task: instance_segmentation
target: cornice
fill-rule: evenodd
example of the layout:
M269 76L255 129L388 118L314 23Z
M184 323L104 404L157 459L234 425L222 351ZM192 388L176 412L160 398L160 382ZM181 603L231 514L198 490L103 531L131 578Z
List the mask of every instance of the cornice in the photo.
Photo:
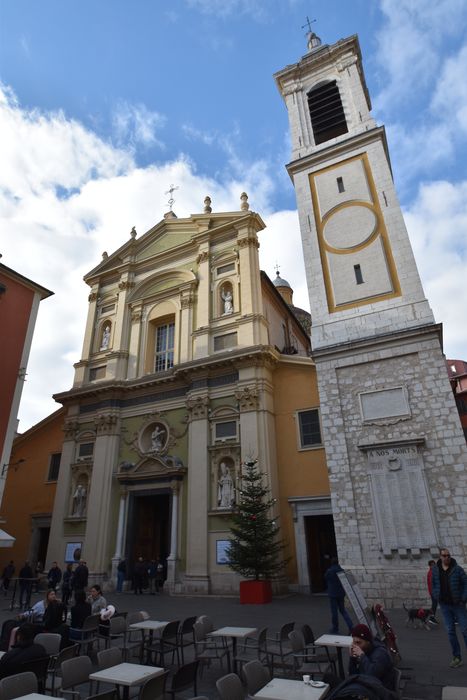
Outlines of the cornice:
M292 180L294 175L305 170L317 169L315 166L328 165L331 160L337 158L345 158L351 154L354 155L356 149L364 148L373 142L380 140L382 143L392 175L392 171L385 129L383 125L363 132L348 136L340 142L321 148L315 148L313 152L299 158L286 165L287 170Z

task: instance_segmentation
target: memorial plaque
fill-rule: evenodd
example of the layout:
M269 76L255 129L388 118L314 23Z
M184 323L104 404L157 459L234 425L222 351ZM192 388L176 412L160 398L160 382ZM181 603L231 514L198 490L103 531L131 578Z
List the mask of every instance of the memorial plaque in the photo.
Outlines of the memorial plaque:
M396 446L369 450L367 455L368 459L370 487L377 529L383 552L388 556L392 550L429 549L437 546L437 537L433 514L423 467L423 459L416 446L394 445Z
M364 422L389 418L396 418L410 415L410 410L407 393L404 387L395 387L393 388L380 390L360 393L359 396L361 408L362 419Z

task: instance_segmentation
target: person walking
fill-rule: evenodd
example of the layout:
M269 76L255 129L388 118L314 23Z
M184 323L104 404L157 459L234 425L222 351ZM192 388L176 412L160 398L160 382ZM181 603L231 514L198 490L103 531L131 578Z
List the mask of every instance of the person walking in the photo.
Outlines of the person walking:
M2 585L4 592L5 597L8 592L11 578L12 578L15 572L15 568L13 560L10 560L9 564L5 565L2 575Z
M143 590L144 580L147 574L147 568L145 565L142 557L139 557L137 561L134 566L133 579L133 583L134 593L137 594L137 593L142 594Z
M467 612L466 608L467 596L467 576L463 568L452 558L448 549L443 547L440 551L440 558L433 569L432 580L432 593L434 598L439 604L451 646L453 657L449 667L456 668L462 664L460 644L456 632L455 625L457 621L467 648Z
M62 592L62 603L67 607L72 593L73 585L73 580L74 576L73 571L72 564L68 563L63 574L61 590Z
M123 593L123 588L124 582L126 578L127 568L125 559L121 559L117 567L117 586L116 593Z
M436 565L435 560L431 560L427 563L429 567L427 573L427 586L428 590L431 600L431 606L432 614L429 619L429 622L437 625L436 614L438 602L433 596L432 585L433 569Z
M337 573L344 571L340 565L336 557L331 558L331 566L325 571L325 579L331 612L331 625L330 634L339 634L339 620L338 613L340 612L347 626L349 634L352 629L353 623L351 618L345 607L345 592Z
M73 583L75 591L79 589L84 590L87 588L88 584L89 571L85 561L81 559L74 573L74 581Z
M62 572L56 561L54 561L49 571L47 576L48 580L48 589L56 590L62 578Z
M19 586L20 590L19 603L20 608L25 607L29 607L30 603L31 594L32 586L32 580L34 577L33 571L30 565L29 561L26 561L19 573Z

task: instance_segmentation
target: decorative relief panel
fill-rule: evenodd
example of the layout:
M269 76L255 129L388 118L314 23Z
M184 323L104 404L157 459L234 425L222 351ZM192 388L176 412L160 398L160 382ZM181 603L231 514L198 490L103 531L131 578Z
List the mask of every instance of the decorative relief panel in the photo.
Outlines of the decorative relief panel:
M241 412L248 411L256 410L259 406L259 393L255 386L245 386L235 391L235 396L239 404L239 408Z
M186 406L189 412L191 420L196 420L203 419L207 418L208 415L209 397L207 396L188 397L186 401Z
M381 448L367 449L367 455L371 496L376 526L382 550L385 556L390 556L396 551L402 556L407 556L409 549L414 557L419 555L421 550L437 549L438 540L429 492L424 472L423 458L416 445L395 444Z
M406 387L401 386L360 393L359 396L362 421L367 424L390 424L409 419L411 416L408 394Z

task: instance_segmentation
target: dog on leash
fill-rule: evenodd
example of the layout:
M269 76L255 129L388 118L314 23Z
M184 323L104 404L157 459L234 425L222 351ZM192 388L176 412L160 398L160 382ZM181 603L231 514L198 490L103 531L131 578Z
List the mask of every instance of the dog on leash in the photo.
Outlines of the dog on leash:
M417 608L407 608L403 603L403 608L407 613L406 626L411 625L413 628L422 627L429 631L431 629L430 624L433 617L433 612L431 609Z

